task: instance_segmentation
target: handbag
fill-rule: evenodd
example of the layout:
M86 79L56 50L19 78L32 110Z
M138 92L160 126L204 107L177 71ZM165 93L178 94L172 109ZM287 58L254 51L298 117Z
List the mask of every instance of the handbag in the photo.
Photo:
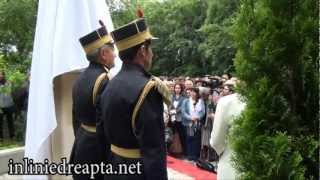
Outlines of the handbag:
M193 136L199 131L201 131L202 125L200 121L195 121L197 122L192 122L188 124L186 128L187 132L186 132L188 136Z
M214 173L216 173L217 169L217 167L210 163L211 162L200 160L199 159L196 163L196 166L207 171Z

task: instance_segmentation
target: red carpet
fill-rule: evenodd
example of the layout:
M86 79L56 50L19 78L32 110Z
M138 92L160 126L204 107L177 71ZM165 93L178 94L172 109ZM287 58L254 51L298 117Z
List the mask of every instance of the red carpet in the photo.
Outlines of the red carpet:
M167 156L167 166L172 169L179 172L187 175L194 178L196 180L216 180L216 174L203 170L193 165L178 159L172 158L174 157Z

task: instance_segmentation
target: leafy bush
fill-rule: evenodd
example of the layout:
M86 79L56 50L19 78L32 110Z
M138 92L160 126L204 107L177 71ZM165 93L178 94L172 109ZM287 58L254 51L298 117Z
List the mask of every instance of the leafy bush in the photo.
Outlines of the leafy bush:
M319 66L319 58L317 52L319 48L317 39L319 35L318 28L318 2L307 0L290 1L284 0L245 0L241 1L240 10L233 28L233 34L236 41L238 50L236 54L235 66L237 75L243 82L239 87L239 91L247 102L247 108L235 124L231 134L232 147L235 151L234 161L242 179L319 179L319 166L318 161L319 143L318 139L319 107L319 76L318 72Z

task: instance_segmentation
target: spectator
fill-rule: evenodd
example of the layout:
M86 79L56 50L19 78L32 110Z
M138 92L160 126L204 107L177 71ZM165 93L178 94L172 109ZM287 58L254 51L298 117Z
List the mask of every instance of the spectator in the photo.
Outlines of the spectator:
M210 89L208 88L201 88L200 91L200 93L203 99L205 107L205 115L203 119L204 124L203 124L202 128L201 139L201 152L200 156L201 160L208 161L212 159L217 159L217 157L212 148L210 148L210 138L213 124L214 118L215 105L209 97L210 95Z
M190 89L193 88L193 81L189 79L187 81L186 79L184 86L185 86L185 90L184 95L186 97L190 97Z
M173 133L172 130L172 126L170 120L169 111L167 105L164 103L163 102L164 108L164 112L163 117L164 115L165 132L165 139L167 152L168 152L168 148L170 147L172 140Z
M196 78L194 82L195 82L196 87L202 87L203 85L203 80L200 78Z
M15 135L15 131L13 119L14 107L14 103L11 94L11 87L10 83L7 83L6 79L5 74L4 72L0 72L0 106L2 113L1 111L0 118L0 139L3 139L3 127L4 117L7 121L9 133L9 137L12 139Z
M184 126L182 125L182 121L181 108L185 99L186 98L182 96L183 88L181 84L177 83L174 86L174 93L172 97L172 104L170 112L171 121L172 121L174 129L174 133L178 133L180 141L182 147L182 151L181 155L184 156L186 153L186 142L185 144L186 135Z
M232 77L228 74L223 74L222 76L222 80L223 79L226 81L230 79Z
M174 93L174 82L170 80L169 80L165 82L169 88L172 94Z
M188 160L193 161L199 160L198 159L200 155L201 137L201 129L203 122L200 121L202 121L205 114L205 107L203 102L200 98L199 89L197 88L191 88L191 92L189 98L185 100L182 108L183 124L186 128L186 132L187 136L186 135L187 156Z
M229 80L225 82L223 86L222 93L221 91L221 96L226 96L232 94L234 92L234 88L235 82L231 80Z
M30 76L28 73L26 81L23 83L21 87L12 93L13 100L16 108L16 112L17 114L21 114L24 121L23 137L25 137L27 117L28 100L29 90L29 82Z

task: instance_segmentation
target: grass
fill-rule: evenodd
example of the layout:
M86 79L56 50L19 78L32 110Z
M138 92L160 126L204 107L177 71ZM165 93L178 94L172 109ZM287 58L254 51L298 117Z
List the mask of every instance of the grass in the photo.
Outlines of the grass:
M4 138L2 139L0 139L0 150L8 149L18 147L24 146L24 133L25 127L23 118L22 114L15 114L14 119L15 133L15 137L12 139L11 140L8 136L8 128L7 121L4 121L3 126L3 134Z
M4 140L0 140L0 150L2 150L12 148L23 146L23 143L15 140L2 139Z

